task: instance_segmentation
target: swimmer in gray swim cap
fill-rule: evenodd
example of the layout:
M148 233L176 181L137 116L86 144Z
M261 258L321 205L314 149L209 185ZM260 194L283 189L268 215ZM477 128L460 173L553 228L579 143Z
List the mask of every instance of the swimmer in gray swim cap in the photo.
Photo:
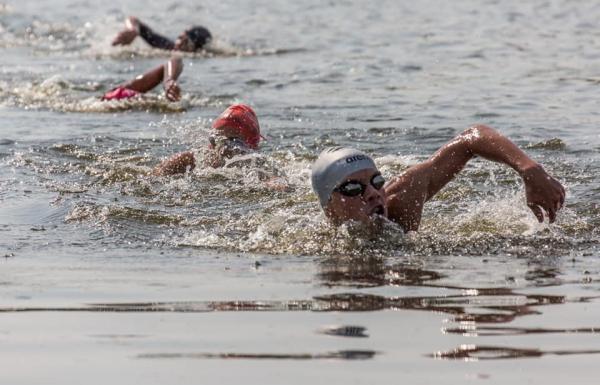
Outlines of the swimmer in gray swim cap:
M312 167L311 180L313 188L319 199L321 206L329 217L336 223L354 220L365 222L374 214L387 215L385 200L384 180L371 157L356 149L341 147L334 147L323 151Z
M539 222L543 222L545 211L550 223L554 222L558 211L564 205L565 191L562 185L507 138L486 125L477 125L468 129L443 146L427 160L411 167L402 174L393 178L386 184L372 158L360 151L349 148L339 147L324 150L313 165L311 178L312 186L327 217L336 225L351 220L371 224L376 216L383 216L399 224L406 232L418 230L420 223L424 204L429 200L459 173L470 159L477 156L505 164L516 170L522 178L525 185L527 203Z

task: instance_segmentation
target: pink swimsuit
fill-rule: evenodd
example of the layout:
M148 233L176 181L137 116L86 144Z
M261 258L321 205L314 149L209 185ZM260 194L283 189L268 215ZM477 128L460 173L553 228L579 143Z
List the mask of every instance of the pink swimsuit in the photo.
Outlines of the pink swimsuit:
M136 96L140 94L139 92L123 87L117 87L104 94L101 100L104 101L117 100L128 99Z

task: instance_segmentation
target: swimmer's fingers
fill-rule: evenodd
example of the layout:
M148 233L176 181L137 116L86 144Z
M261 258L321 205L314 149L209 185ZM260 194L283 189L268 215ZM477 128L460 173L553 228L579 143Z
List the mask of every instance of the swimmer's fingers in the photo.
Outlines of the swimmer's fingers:
M561 209L564 205L566 194L566 192L563 186L561 184L561 190L560 203L560 207Z
M167 89L165 91L167 99L171 101L176 101L180 100L181 96L181 91L178 85L174 82L170 82Z
M555 210L558 211L564 206L565 198L565 194L564 189L563 189L558 198L555 205Z
M552 202L549 204L547 210L549 215L550 223L554 223L556 218L557 212L564 206L565 198L565 190L563 186L558 182L555 183L559 187L555 190Z
M556 219L556 210L552 207L550 207L550 208L546 210L548 214L549 219L549 223L554 223Z
M172 80L168 80L165 84L166 88L166 93L170 100L178 99L178 98L180 94L180 89L176 81L171 79Z
M542 223L543 221L543 213L541 208L536 204L532 203L528 203L528 206L534 214L538 220L538 222Z

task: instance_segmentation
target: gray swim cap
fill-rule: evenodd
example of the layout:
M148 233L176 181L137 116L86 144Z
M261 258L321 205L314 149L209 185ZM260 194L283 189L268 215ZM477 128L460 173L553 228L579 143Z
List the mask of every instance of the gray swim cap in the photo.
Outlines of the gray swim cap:
M364 153L358 150L346 147L332 147L324 150L319 156L313 165L311 179L313 189L318 196L321 206L325 208L334 189L345 180L347 176L355 172L367 169L375 169L377 168L372 158Z

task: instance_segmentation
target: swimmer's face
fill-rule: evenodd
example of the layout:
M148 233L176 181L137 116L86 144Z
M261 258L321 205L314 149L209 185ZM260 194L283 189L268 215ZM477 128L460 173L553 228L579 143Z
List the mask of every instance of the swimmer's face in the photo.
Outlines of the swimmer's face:
M187 32L184 32L180 34L176 40L174 45L174 49L177 50L187 52L191 52L195 51L195 47L193 42L192 41L186 33Z
M339 224L352 220L367 224L372 223L377 215L387 216L386 198L385 191L383 187L383 179L377 169L369 169L355 172L346 177L345 181L338 185L336 189L332 194L329 202L325 209L325 213L334 223Z
M252 149L247 146L241 138L233 137L228 137L221 135L214 135L209 138L210 146L214 151L215 155L221 158L231 158L235 156L244 155L252 152Z

